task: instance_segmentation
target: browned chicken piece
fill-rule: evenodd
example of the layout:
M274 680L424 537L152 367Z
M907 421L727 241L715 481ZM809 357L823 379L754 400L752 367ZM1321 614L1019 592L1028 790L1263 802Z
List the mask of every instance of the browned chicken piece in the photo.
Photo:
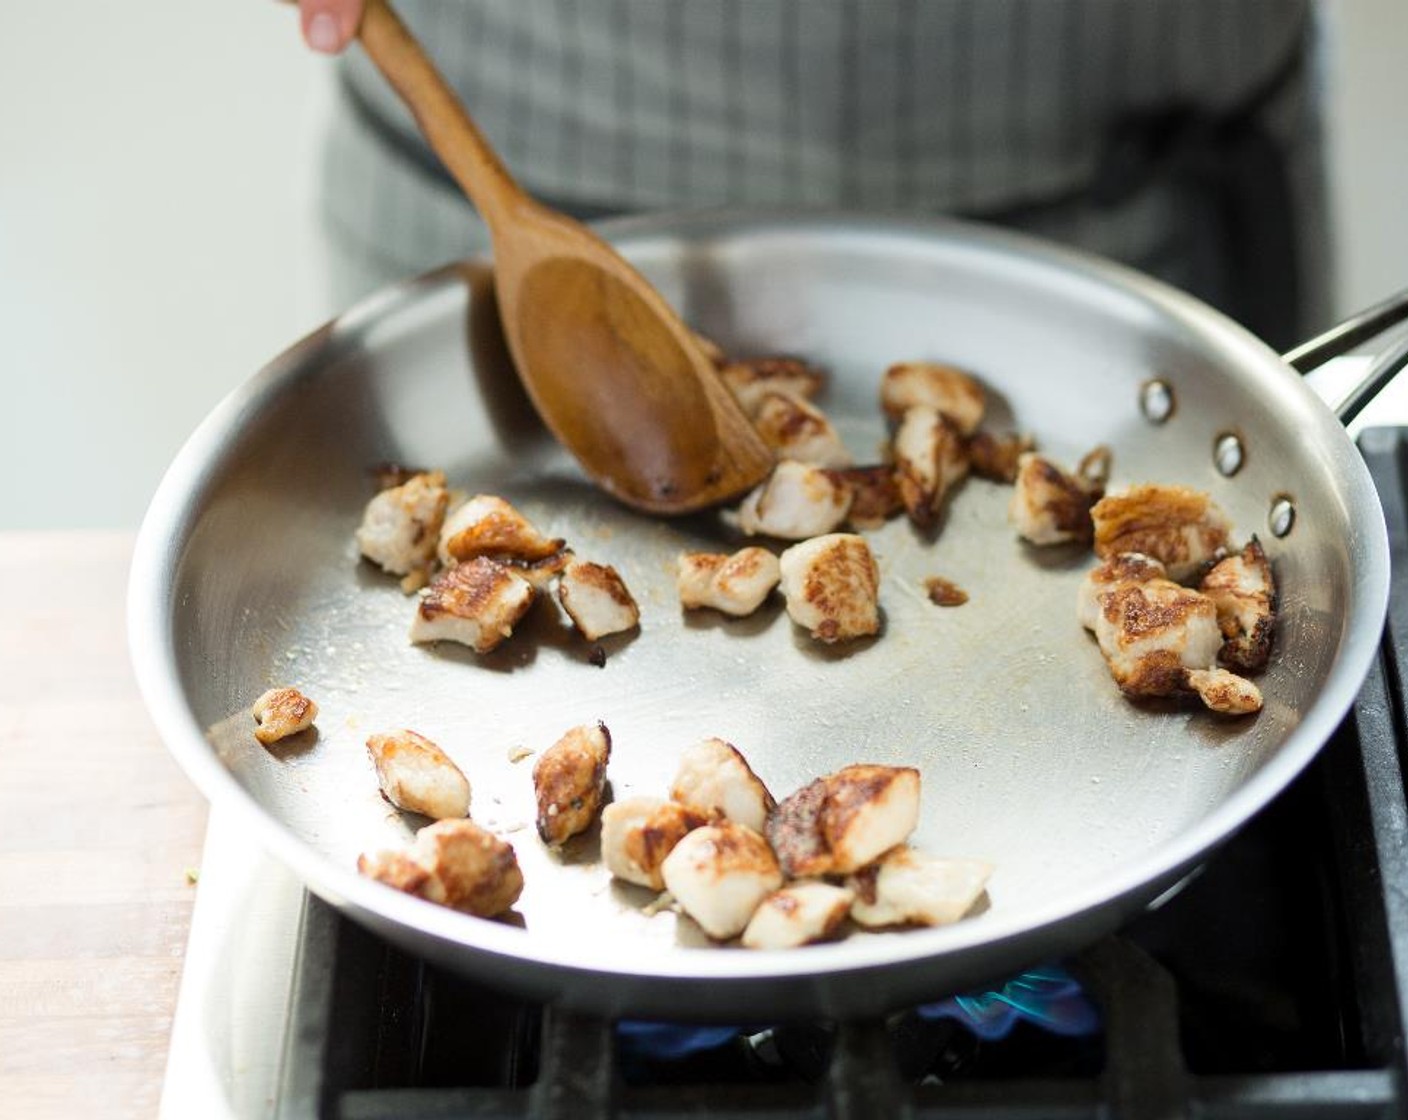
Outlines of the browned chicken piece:
M849 488L852 498L846 520L857 529L877 529L891 518L904 511L904 505L894 467L886 464L833 470L826 472L833 480Z
M603 723L574 727L538 758L532 771L537 804L537 831L546 844L559 845L590 827L601 807L611 746L611 735Z
M508 502L497 496L481 494L471 498L448 515L440 532L438 551L441 562L447 566L481 557L522 562L542 561L559 553L566 547L563 539L546 537L525 517Z
M764 548L748 547L732 554L692 553L681 554L677 563L677 588L682 606L687 610L711 608L736 617L741 617L754 613L781 579L778 559Z
M915 768L860 764L846 767L826 778L826 796L821 816L821 826L831 857L831 870L835 873L849 873L873 861L889 849L905 841L917 824L920 794L920 774Z
M826 468L842 468L851 465L853 459L837 431L825 414L809 401L786 392L770 390L762 395L753 418L754 426L764 441L779 457Z
M514 627L527 611L535 598L535 590L529 582L505 566L485 556L457 564L439 575L422 597L410 630L411 642L453 641L466 645L478 653L490 652L511 636Z
M1207 493L1176 485L1145 484L1130 487L1120 493L1107 495L1092 508L1095 553L1103 559L1122 552L1141 553L1163 562L1172 580L1183 582L1196 575L1205 564L1217 558L1226 547L1231 526L1227 517Z
M723 818L743 824L757 832L763 832L769 813L777 806L774 798L737 748L721 739L708 738L693 744L684 751L670 791L671 798L711 819Z
M762 899L783 885L783 876L771 848L761 835L735 822L726 821L694 830L678 841L661 866L664 884L684 911L712 938L724 940L742 933Z
M1103 470L1099 476L1066 471L1050 459L1029 451L1020 457L1014 491L1009 504L1008 517L1022 538L1035 545L1050 545L1071 542L1090 542L1095 534L1090 509L1104 494ZM1081 462L1083 467L1092 462L1091 455Z
M982 860L942 858L923 854L905 845L892 850L880 861L859 871L846 884L856 893L850 916L860 924L870 927L885 927L899 925L940 926L957 921L969 913L982 896L993 870L992 865Z
M968 452L972 472L979 477L995 482L1010 484L1016 481L1021 456L1035 449L1035 441L1030 435L1011 433L999 436L985 431L980 431L973 434L968 443Z
M1265 668L1270 655L1274 631L1276 604L1276 589L1271 565L1255 536L1241 552L1219 561L1203 579L1199 589L1216 604L1219 627L1225 640L1219 655L1221 663L1240 672L1256 673Z
M605 636L630 630L639 624L639 607L615 567L572 559L560 574L557 592L559 600L579 632L590 642Z
M832 857L822 826L822 815L827 796L827 781L819 778L798 790L778 804L766 822L765 833L787 878L804 878L828 874L832 869Z
M853 499L852 489L834 479L830 471L789 460L777 463L769 478L747 495L739 508L739 527L748 535L766 535L787 540L803 540L829 532L845 521Z
M742 935L742 944L749 949L781 949L797 947L831 938L845 921L855 896L849 888L814 881L792 883L769 895L758 906Z
M601 847L603 860L611 874L626 881L657 890L665 888L661 865L677 843L689 832L710 823L705 816L677 802L647 797L637 797L608 804L602 811Z
M497 916L510 908L519 897L525 884L512 846L467 819L440 820L419 830L409 850L367 853L358 858L358 872L395 888L438 904L487 918Z
M389 573L405 576L429 569L435 556L437 536L440 532L450 500L443 473L437 471L415 474L402 484L380 491L366 506L356 539L360 553Z
M880 626L878 602L879 568L865 539L855 534L836 533L813 538L789 548L780 555L781 584L789 615L796 624L808 629L813 638L828 644L877 634Z
M317 704L293 687L279 687L265 691L254 703L252 713L257 725L254 733L257 740L266 746L309 728L317 718L318 708Z
M1081 602L1092 596L1097 606L1093 630L1115 680L1125 694L1132 697L1173 696L1195 692L1210 710L1236 716L1261 709L1261 697L1254 685L1223 670L1211 670L1223 642L1215 606L1210 597L1158 577L1112 582L1105 590L1083 591ZM1138 578L1146 575L1148 562L1143 556L1125 560Z
M946 416L930 406L917 405L906 411L892 442L899 493L909 517L919 529L930 530L936 525L945 499L950 489L967 475L969 466L965 443L958 430Z
M720 375L747 415L755 415L765 395L771 392L780 392L804 399L811 399L819 392L824 383L824 376L821 370L798 358L782 356L749 358L726 361L720 368Z
M1078 618L1082 626L1093 631L1096 627L1101 610L1100 596L1121 584L1146 582L1157 579L1167 579L1167 571L1159 561L1136 553L1120 553L1109 558L1087 573L1078 592L1077 608Z
M980 384L970 375L952 366L928 362L907 362L893 365L884 373L881 386L881 404L890 420L899 420L912 408L917 406L932 408L946 416L963 436L971 435L978 427L985 411L985 394Z
M466 817L470 810L471 786L464 774L436 743L410 729L375 735L368 738L366 745L377 772L379 785L384 796L396 807L438 819Z

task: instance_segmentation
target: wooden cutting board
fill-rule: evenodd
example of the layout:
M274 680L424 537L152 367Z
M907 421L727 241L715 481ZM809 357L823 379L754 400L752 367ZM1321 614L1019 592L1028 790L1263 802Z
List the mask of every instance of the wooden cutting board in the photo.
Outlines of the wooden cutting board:
M6 1118L149 1117L155 1115L195 891L187 876L199 866L207 805L164 750L145 712L129 665L124 621L131 534L96 532L0 533L0 1103Z

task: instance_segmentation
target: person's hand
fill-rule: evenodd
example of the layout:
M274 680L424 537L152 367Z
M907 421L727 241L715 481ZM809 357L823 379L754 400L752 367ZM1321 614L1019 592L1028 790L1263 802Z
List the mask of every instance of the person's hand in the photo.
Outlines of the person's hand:
M303 38L309 47L322 53L335 54L345 49L355 36L362 16L364 0L298 0Z

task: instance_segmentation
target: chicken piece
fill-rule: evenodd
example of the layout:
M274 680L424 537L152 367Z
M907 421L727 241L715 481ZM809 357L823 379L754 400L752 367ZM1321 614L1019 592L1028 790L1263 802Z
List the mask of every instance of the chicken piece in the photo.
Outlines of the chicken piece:
M257 724L254 735L262 745L268 746L282 739L303 731L312 726L318 714L317 704L293 687L279 687L265 691L255 702L252 708L252 714Z
M522 562L541 561L562 551L565 545L564 539L546 537L525 517L508 502L497 496L480 494L473 497L449 514L439 534L438 554L442 564L448 566L483 556L502 561L507 559Z
M738 401L744 412L750 416L755 415L767 393L782 392L800 399L811 399L819 392L825 380L821 370L798 358L774 356L726 361L720 368L720 376Z
M783 884L783 876L773 852L762 836L737 822L726 821L696 829L679 840L661 866L664 884L685 912L699 924L710 937L723 941L743 932L761 900Z
M774 798L740 752L732 745L719 738L706 738L686 748L670 790L670 798L712 819L727 819L744 825L756 832L763 832L768 815L776 806Z
M1204 595L1165 579L1120 583L1099 595L1100 611L1093 631L1120 690L1131 696L1170 696L1183 690L1187 669L1205 669L1214 664L1222 639L1213 602Z
M827 795L827 781L819 778L798 790L778 804L766 821L765 834L787 878L803 878L827 874L832 870L832 857L822 825L822 815Z
M409 849L364 854L357 859L359 872L404 892L481 917L493 917L509 909L519 897L525 884L512 846L471 821L462 818L438 821L419 830Z
M537 804L537 830L543 842L557 846L589 828L601 807L611 746L611 737L606 725L599 723L574 727L538 758L532 772Z
M968 453L972 472L979 477L995 482L1009 484L1016 481L1021 456L1035 449L1035 441L1030 435L1013 433L1000 436L984 431L980 431L973 434L968 444Z
M677 587L682 607L688 609L712 608L736 617L748 616L759 607L780 580L780 567L776 557L764 548L747 547L731 555L704 553L685 553L677 561Z
M892 365L883 376L881 386L881 405L890 420L899 420L911 409L917 406L931 408L946 416L959 433L968 437L978 428L985 410L985 395L981 386L973 377L954 367L930 362L909 362Z
M1242 672L1258 672L1265 668L1270 655L1275 623L1276 591L1271 566L1259 542L1254 537L1240 553L1219 561L1201 581L1200 590L1211 598L1216 606L1219 626L1225 639L1218 658L1222 664Z
M1166 570L1160 562L1137 553L1120 553L1111 557L1087 573L1078 591L1077 612L1081 625L1090 630L1095 630L1101 610L1100 596L1118 585L1128 583L1142 583L1157 579L1166 579Z
M689 832L710 823L706 817L677 802L648 797L637 797L608 804L602 811L601 849L604 862L611 874L626 881L657 890L665 888L660 866L679 841Z
M742 944L749 949L786 949L824 940L832 936L846 919L855 896L851 889L815 881L790 884L768 895L758 906L742 935Z
M927 531L936 526L945 497L953 486L967 475L969 465L965 446L958 430L946 416L930 406L918 405L906 410L893 441L893 448L899 492L907 513L916 526Z
M468 816L471 799L471 786L464 774L436 743L410 729L391 733L374 735L367 739L366 745L377 772L379 785L383 794L394 806L437 819L460 818Z
M879 569L867 542L858 535L837 533L812 538L789 548L780 555L781 584L788 613L795 623L808 629L813 638L828 644L876 634L880 626L878 603Z
M1207 493L1176 485L1135 485L1120 493L1107 495L1092 508L1095 553L1101 560L1122 552L1136 552L1155 558L1166 566L1170 580L1187 581L1226 547L1231 526L1227 517Z
M1250 681L1225 669L1214 668L1198 670L1188 670L1185 677L1186 688L1197 694L1207 708L1219 714L1236 716L1259 712L1263 706L1263 697L1258 688Z
M1009 503L1008 516L1022 538L1035 545L1050 545L1071 542L1090 542L1095 534L1090 509L1103 496L1104 480L1099 477L1084 477L1079 473L1069 473L1048 458L1029 452L1020 456L1014 491ZM1091 456L1087 456L1082 465L1092 462Z
M788 540L803 540L832 531L845 520L853 499L851 488L839 482L826 470L784 459L776 465L770 477L745 497L739 510L739 527L748 535L765 535Z
M850 489L853 498L846 518L853 527L864 529L877 528L905 509L894 468L886 465L832 469L827 472L830 478Z
M770 390L762 395L753 418L754 426L764 441L779 457L826 468L841 468L851 466L853 459L836 429L821 410L806 400L786 392Z
M845 874L868 864L894 846L904 842L917 824L920 798L920 773L915 768L857 764L849 766L825 778L826 795L820 818L821 829L831 856L831 872Z
M513 628L532 605L536 592L529 582L505 566L487 557L479 557L464 563L457 564L439 575L422 597L410 629L410 641L418 643L447 640L463 644L482 654L493 650L512 634Z
M450 499L443 473L437 471L415 474L402 484L381 491L368 502L355 536L360 553L389 573L405 576L417 570L428 570L435 556L437 536L441 531Z
M639 624L639 607L615 567L572 559L562 571L558 585L558 598L577 629L589 642L605 636L630 630Z
M894 849L879 862L860 871L846 882L856 895L850 915L859 924L871 927L902 925L940 926L953 923L969 913L982 895L993 870L992 865L982 860L933 857L905 846Z

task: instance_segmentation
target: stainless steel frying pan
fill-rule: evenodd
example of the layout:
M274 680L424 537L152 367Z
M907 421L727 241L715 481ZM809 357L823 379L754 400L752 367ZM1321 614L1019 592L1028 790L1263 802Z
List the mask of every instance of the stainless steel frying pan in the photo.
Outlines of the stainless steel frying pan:
M736 353L797 351L833 371L825 406L863 462L882 440L877 378L896 359L944 359L975 370L992 389L989 426L1033 430L1045 450L1070 463L1099 442L1114 448L1114 484L1155 479L1206 488L1272 556L1284 596L1261 715L1231 722L1184 708L1136 708L1118 696L1096 647L1075 621L1075 591L1090 555L1021 546L1004 518L1008 489L969 479L932 542L899 520L869 535L882 567L883 636L842 649L818 648L775 605L744 621L681 614L673 588L673 560L679 551L739 543L717 514L666 523L626 511L593 490L535 420L505 359L485 263L448 268L375 297L293 347L226 400L189 440L160 486L138 540L130 594L131 643L141 686L166 742L207 796L239 812L251 844L266 845L324 897L398 944L498 984L594 1011L681 1018L872 1013L975 984L1086 943L1159 896L1307 765L1348 708L1377 646L1389 589L1386 533L1376 493L1344 428L1279 357L1231 322L1178 292L1104 262L963 224L720 215L617 223L605 231L693 323ZM985 857L997 865L984 911L950 928L851 935L842 942L775 954L709 946L688 919L644 910L649 893L610 881L589 837L553 856L532 831L531 762L510 762L513 747L546 748L570 725L602 718L616 739L609 774L616 796L665 792L682 747L709 734L735 742L780 798L816 776L855 761L918 765L925 789L917 845L934 853ZM413 601L358 559L353 540L373 465L386 460L445 468L460 488L502 494L584 556L616 565L643 605L640 634L611 640L600 669L551 604L538 606L512 640L491 656L407 644ZM399 894L354 873L359 851L407 842L414 826L382 801L362 743L370 732L405 726L435 738L472 779L474 818L514 842L527 882L515 923L482 921ZM268 751L254 741L248 706L267 686L294 682L321 704L318 731ZM970 592L966 607L939 611L924 598L921 580L937 573ZM1151 380L1166 385L1171 414L1160 424L1147 417ZM1226 476L1215 449L1228 433L1240 440L1241 468ZM1271 508L1284 497L1296 514L1284 538L1271 531Z

